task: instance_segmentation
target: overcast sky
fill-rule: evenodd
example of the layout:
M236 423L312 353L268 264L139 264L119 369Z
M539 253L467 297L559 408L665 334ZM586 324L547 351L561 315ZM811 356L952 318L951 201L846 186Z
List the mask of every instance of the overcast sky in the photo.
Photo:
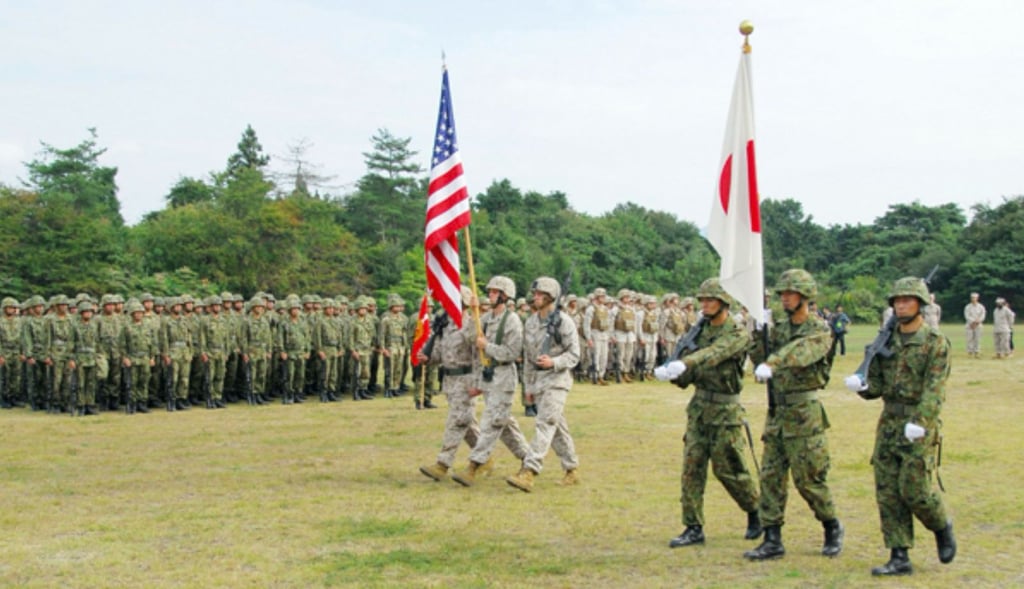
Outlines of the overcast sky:
M893 203L916 201L932 206L954 201L964 208L1024 193L1024 2L1018 0L702 1L634 0L578 1L237 1L0 1L0 182L16 185L43 142L63 148L78 144L94 126L107 150L100 163L117 167L122 211L129 224L164 206L163 198L180 176L202 177L224 167L247 123L254 127L267 153L280 156L304 137L314 145L306 156L347 187L366 172L362 156L378 127L409 138L426 168L437 114L443 48L447 55L458 135L471 192L480 193L495 179L507 178L522 190L565 191L573 208L597 216L626 201L675 214L702 227L707 224L731 92L742 44L738 22L750 18L760 191L763 198L794 198L821 224L870 223Z

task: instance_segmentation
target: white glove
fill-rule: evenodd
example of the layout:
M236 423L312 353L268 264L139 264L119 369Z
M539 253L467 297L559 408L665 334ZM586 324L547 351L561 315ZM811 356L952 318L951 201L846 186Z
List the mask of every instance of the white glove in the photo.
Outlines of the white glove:
M909 441L913 442L924 437L926 433L926 429L912 422L909 422L905 425L904 434Z
M868 384L862 380L858 374L854 374L847 377L844 381L847 388L852 392L862 392L868 390Z
M676 360L671 362L667 365L667 369L670 375L670 379L674 380L680 376L685 372L687 368L685 363L678 360Z
M654 374L657 380L662 381L667 381L671 380L668 370L665 366L659 366L655 368Z
M762 382L766 381L772 378L773 372L770 366L765 363L760 363L756 368L754 373L757 381Z

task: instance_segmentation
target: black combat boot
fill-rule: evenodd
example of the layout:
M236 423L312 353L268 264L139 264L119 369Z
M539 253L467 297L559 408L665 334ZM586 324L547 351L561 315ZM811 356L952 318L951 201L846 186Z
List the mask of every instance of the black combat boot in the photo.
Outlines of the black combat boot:
M764 526L764 541L755 549L744 553L745 558L756 561L779 558L785 554L785 550L781 538L781 526Z
M684 531L678 536L670 540L669 545L670 548L675 548L692 545L700 544L704 544L705 538L701 525L691 525L686 527Z
M934 532L936 539L938 554L940 563L947 564L953 561L957 550L957 545L953 533L952 521L948 521L945 527L941 530Z
M907 575L912 574L912 568L906 548L892 548L890 560L884 565L872 569L871 573L875 576L884 576Z
M150 412L148 407L148 403L144 401L136 403L135 411L138 413L146 414Z
M437 405L433 404L431 400L430 399L426 399L423 403L423 408L426 409L436 409Z
M422 409L422 405L420 400L418 399L419 398L415 399L415 408L416 410L420 410Z
M824 532L824 544L822 550L823 555L831 557L837 556L841 552L844 538L845 530L838 519L834 519L823 522Z
M213 401L214 407L218 409L222 409L226 408L226 405L222 400L218 399Z
M744 538L748 540L757 540L763 533L757 510L748 512L748 523Z
M185 403L187 402L183 399L177 399L174 403L175 410L186 410L191 407Z

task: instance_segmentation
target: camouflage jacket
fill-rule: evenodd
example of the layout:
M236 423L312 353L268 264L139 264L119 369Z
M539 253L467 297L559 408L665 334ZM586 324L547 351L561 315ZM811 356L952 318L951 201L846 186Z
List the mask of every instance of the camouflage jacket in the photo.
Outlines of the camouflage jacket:
M116 314L104 315L100 314L91 320L96 323L99 333L101 353L105 354L108 358L113 359L119 358L123 353L120 346L120 337L124 321L124 317Z
M0 318L0 356L4 357L8 360L18 356L21 352L22 344L22 319L17 316Z
M160 349L162 354L175 359L191 358L193 351L193 339L191 321L182 315L175 316L171 315L166 318L160 330Z
M406 333L408 323L408 319L403 313L394 313L388 312L380 321L380 328L379 341L381 346L387 348L399 348L405 346L407 338Z
M239 338L239 344L243 353L251 357L261 358L272 352L274 342L274 334L270 319L265 315L258 316L250 315L244 322Z
M234 326L231 318L222 314L211 315L205 317L202 323L203 334L202 341L203 347L201 351L214 359L226 359L229 354L234 351L234 342L236 338L233 336Z
M98 362L98 356L102 353L99 324L95 319L87 322L80 320L74 321L70 351L71 355L79 366L88 367L96 366Z
M124 356L136 363L153 358L159 353L159 337L155 322L144 320L139 323L132 321L127 321L123 327L120 336L120 349Z
M692 384L696 390L687 408L688 417L700 419L702 423L709 425L741 425L744 411L738 396L742 389L742 367L750 341L750 335L729 318L720 326L706 322L695 342L699 349L683 355L681 359L687 367L686 372L673 382L682 388ZM703 394L712 394L732 397L735 402L719 402L705 398Z
M285 352L290 356L296 354L304 356L310 353L311 349L311 341L309 329L309 321L300 315L296 320L286 319L280 322L277 329L277 338L275 344L275 351L280 352Z
M474 344L476 338L475 325L471 312L467 310L463 312L461 329L453 321L447 320L441 332L436 334L434 343L429 361L434 364L439 364L445 368L454 368L472 367L474 360L474 356L478 356L477 349ZM436 321L432 321L432 325L436 325Z
M904 423L913 422L926 428L930 440L935 438L941 425L940 414L945 398L945 384L950 372L950 343L947 337L937 330L923 324L914 334L904 337L897 331L889 341L893 354L888 359L877 355L868 370L868 390L858 394L867 399L881 398L888 404L901 405L905 408L898 412L882 411L879 428L890 426L902 437Z
M49 345L48 355L55 360L68 358L71 348L71 342L74 330L72 317L69 314L62 317L55 315L49 315L46 320L48 336L47 340Z
M21 343L22 352L28 357L39 359L46 358L49 348L49 337L48 326L46 320L43 316L29 316L24 318L22 322Z
M368 314L362 317L356 316L352 323L352 327L351 348L362 355L371 351L374 345L375 337L375 322L373 317Z
M481 326L488 341L484 353L490 361L490 368L493 372L493 376L489 382L483 378L484 369L480 364L480 353L474 353L474 367L480 376L479 387L486 392L490 391L504 393L513 393L518 382L517 372L515 362L521 355L523 342L523 329L521 321L514 311L506 309L504 312L496 315L493 310L480 316Z
M575 323L569 315L561 311L561 316L557 338L550 338L550 347L547 353L554 361L554 366L550 369L541 369L533 363L543 353L542 348L547 337L547 318L541 319L539 313L534 313L528 318L524 327L523 344L523 364L525 389L529 393L542 393L550 389L558 389L569 390L573 381L571 371L578 364L580 355L580 345Z

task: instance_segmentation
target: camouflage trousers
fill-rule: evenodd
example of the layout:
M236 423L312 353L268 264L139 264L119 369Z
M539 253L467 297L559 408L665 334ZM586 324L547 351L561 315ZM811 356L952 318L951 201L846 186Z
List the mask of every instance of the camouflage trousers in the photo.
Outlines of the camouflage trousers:
M5 351L4 356L4 363L0 368L2 372L2 384L3 388L0 392L0 399L10 400L12 401L20 397L21 389L21 381L22 365L16 351Z
M1010 342L1010 332L996 332L994 335L995 353L998 355L1008 355L1011 353Z
M75 370L77 382L73 383L75 388L72 392L69 387L69 407L73 406L78 407L90 406L96 404L96 394L100 378L99 374L100 370L100 365L95 365L91 366L77 366Z
M289 352L287 360L282 360L285 366L284 370L285 376L284 389L287 394L292 395L302 395L305 384L305 371L306 361L302 352Z
M982 330L981 326L975 327L968 326L966 328L966 347L967 353L980 353L981 334Z
M384 380L390 389L398 389L402 383L403 371L403 362L407 355L405 348L400 346L389 346L388 349L390 356L382 358L385 369Z
M593 348L590 349L591 355L591 361L598 378L603 378L605 374L607 367L609 351L609 343L608 336L604 334L595 334L593 337Z
M470 456L471 461L481 464L485 463L490 457L499 438L519 460L523 460L529 452L529 445L521 431L517 421L511 413L511 409L513 402L514 390L490 390L484 392L485 406L481 419L480 436Z
M704 496L708 475L708 461L712 463L712 471L739 507L746 513L758 510L758 489L747 459L747 445L744 440L741 425L709 425L701 423L699 416L689 418L685 436L681 484L682 522L684 526L704 525Z
M151 369L148 358L133 358L131 367L129 369L131 376L131 400L134 402L146 402L149 396L149 386L151 373Z
M536 473L541 473L544 458L549 450L553 448L561 461L562 468L566 471L576 469L579 465L574 445L564 413L564 408L569 390L552 388L546 391L534 393L534 402L537 406L534 439L530 446L530 450L522 465Z
M656 363L657 353L657 334L643 334L638 342L636 354L642 358L642 369L648 373L653 372ZM644 345L639 345L641 341Z
M836 511L830 490L827 485L827 475L830 469L830 459L827 436L823 433L799 437L785 437L781 431L773 435L763 434L764 450L761 465L761 474L759 511L761 523L766 526L783 526L787 499L788 474L792 474L794 485L814 513L817 520L825 522L836 518Z
M446 376L443 391L446 395L448 403L448 413L443 436L441 449L437 457L437 462L451 467L454 462L455 455L460 444L465 441L472 450L476 445L480 437L480 429L475 414L476 397L470 397L469 392L475 380L474 374L464 375Z
M945 527L948 519L944 503L937 487L935 473L937 453L937 446L920 442L910 443L902 435L902 422L897 427L887 428L884 435L881 427L872 461L883 538L887 548L912 548L914 544L913 516L917 517L928 530L937 531Z
M177 355L171 354L171 369L169 375L172 379L171 383L173 387L174 395L174 399L185 400L188 396L192 358L192 354L183 354Z
M210 398L215 401L222 399L225 385L227 362L227 356L223 353L212 353L208 355L208 361L205 368L208 372L208 376L210 389ZM206 391L201 391L204 395Z

